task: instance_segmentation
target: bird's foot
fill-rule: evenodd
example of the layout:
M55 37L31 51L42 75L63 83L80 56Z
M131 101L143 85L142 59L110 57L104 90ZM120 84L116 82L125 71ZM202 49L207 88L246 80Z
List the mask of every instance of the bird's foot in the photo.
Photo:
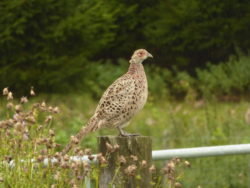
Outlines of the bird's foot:
M120 133L119 136L127 137L132 136L140 136L140 134L136 133L129 133L121 129L118 129Z
M120 134L120 136L126 137L139 136L141 135L138 133L126 133L124 134Z

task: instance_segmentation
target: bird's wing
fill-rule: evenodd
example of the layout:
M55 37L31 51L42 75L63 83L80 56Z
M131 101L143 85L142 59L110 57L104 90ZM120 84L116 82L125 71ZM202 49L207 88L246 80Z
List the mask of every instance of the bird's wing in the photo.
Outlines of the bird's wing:
M117 115L119 115L124 112L130 103L132 103L133 97L135 90L136 85L130 74L125 74L119 78L111 85L110 85L104 93L97 107L95 114L99 114L99 115L104 117L108 117L108 119L112 119L112 117L117 117Z

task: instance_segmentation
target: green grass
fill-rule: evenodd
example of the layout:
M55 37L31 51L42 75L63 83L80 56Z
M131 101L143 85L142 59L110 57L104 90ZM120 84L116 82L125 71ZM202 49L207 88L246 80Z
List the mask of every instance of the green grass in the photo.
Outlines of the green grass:
M126 129L129 132L137 132L143 135L153 136L153 150L163 149L193 147L216 145L239 144L250 142L250 125L246 123L244 117L249 105L249 101L229 102L210 101L186 102L172 102L167 99L158 101L150 98L144 109L134 118ZM213 157L193 159L188 159L191 163L191 168L182 172L179 180L183 185L183 187L198 187L199 185L203 188L209 188L220 187L225 188L238 187L247 187L250 178L249 171L249 155L241 155L239 156ZM55 131L56 135L55 139L57 143L65 145L69 139L70 135L74 135L93 113L98 101L86 95L74 94L70 95L54 95L50 96L46 95L37 97L30 102L41 101L45 100L47 104L59 107L60 113L55 115L51 126ZM32 183L42 183L43 181L39 178L45 170L27 173L31 177L23 177L19 169L12 170L5 168L0 170L0 176L12 183L10 187L23 187L20 185L32 185ZM97 136L110 134L114 135L119 133L115 130L104 129L89 135L82 141L81 146L91 148L93 152L97 152ZM44 185L51 185L52 181L49 176L54 174L58 169L52 170L47 172L46 181ZM3 107L6 103L5 100L1 100L0 116L1 118L9 114ZM2 145L0 149L1 157L9 152ZM164 161L156 163L159 168L164 165ZM40 116L40 122L48 114ZM60 149L61 147L53 149L53 152ZM31 152L34 149L29 149L27 153ZM45 136L49 132L44 132ZM1 144L7 144L2 141ZM19 156L25 156L24 153ZM60 186L65 186L65 183Z

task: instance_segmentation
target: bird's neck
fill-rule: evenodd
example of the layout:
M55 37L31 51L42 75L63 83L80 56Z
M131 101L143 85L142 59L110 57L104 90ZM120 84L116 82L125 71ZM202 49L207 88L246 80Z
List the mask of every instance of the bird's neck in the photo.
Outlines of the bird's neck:
M144 72L144 68L142 64L143 63L140 63L134 62L130 60L130 65L128 71L128 73L132 74L141 73L139 72Z

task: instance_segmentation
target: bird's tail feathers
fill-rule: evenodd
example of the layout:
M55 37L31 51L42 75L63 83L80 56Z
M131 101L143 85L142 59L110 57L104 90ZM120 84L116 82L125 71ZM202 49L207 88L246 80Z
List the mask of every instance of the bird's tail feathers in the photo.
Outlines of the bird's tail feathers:
M64 149L62 150L61 154L64 155L70 151L74 145L76 145L81 142L81 141L85 136L91 132L92 132L96 131L99 127L98 125L98 121L96 117L92 117L88 122L86 125L87 126L82 127L81 129L76 135L71 137L71 139Z

